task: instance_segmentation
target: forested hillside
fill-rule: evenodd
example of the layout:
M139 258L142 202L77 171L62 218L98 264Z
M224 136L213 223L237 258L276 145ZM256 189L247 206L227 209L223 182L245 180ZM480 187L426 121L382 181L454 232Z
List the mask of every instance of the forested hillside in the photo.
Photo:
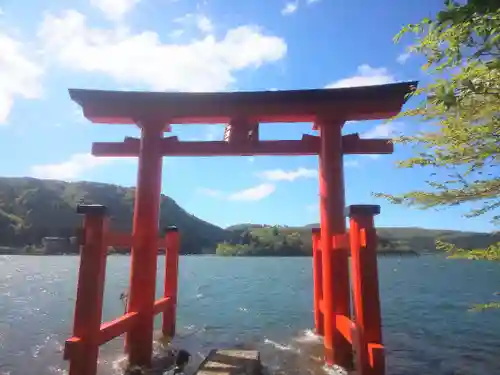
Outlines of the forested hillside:
M28 245L40 246L43 237L73 237L81 222L81 217L75 213L77 203L93 203L107 205L113 229L127 232L131 230L134 196L134 189L114 185L92 182L67 182L29 178L0 178L0 252L16 252ZM173 224L180 228L181 236L181 253L186 254L206 254L260 256L297 256L311 254L311 229L315 224L299 228L258 224L240 224L224 229L197 218L183 209L167 196L162 196L160 229ZM434 241L438 238L454 243L463 248L484 247L500 238L489 234L433 230L418 228L379 228L380 252L397 254L430 251L435 250Z
M0 178L0 246L22 247L31 244L40 244L42 238L48 236L68 237L73 236L81 222L81 216L77 215L75 211L76 205L80 202L102 204L107 206L111 221L111 227L116 230L127 231L131 230L134 197L134 189L114 185L92 182L78 182L70 183L52 180L44 180L29 178ZM179 227L182 237L182 245L181 249L183 253L200 253L208 249L213 252L217 243L224 240L226 233L223 229L195 217L178 206L175 201L166 196L162 196L161 203L161 210L160 229L170 225L175 225Z

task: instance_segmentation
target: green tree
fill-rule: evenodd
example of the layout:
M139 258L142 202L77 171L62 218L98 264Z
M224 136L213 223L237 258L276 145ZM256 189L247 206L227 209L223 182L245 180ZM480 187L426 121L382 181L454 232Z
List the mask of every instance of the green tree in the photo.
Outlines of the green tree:
M500 2L496 0L470 0L464 4L448 0L434 19L424 19L417 24L408 25L394 38L397 42L405 34L414 34L416 41L409 52L423 55L427 60L423 69L430 73L431 83L415 91L423 99L416 107L402 112L398 117L417 118L429 125L431 130L397 138L395 142L412 145L415 151L414 156L397 164L402 168L427 167L430 171L429 189L422 191L413 191L397 196L386 194L375 194L394 203L426 208L445 206L454 206L470 203L475 207L466 216L490 215L495 224L500 221L498 210L500 206L500 12ZM469 251L458 249L446 243L438 243L436 247L449 251L455 256L464 256L474 259L500 260L500 243L494 244L488 249Z

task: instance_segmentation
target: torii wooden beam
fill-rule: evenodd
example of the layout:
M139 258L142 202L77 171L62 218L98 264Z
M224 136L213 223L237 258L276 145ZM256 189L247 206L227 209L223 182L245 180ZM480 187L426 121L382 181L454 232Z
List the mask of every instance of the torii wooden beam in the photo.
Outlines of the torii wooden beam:
M341 119L345 121L385 119L398 114L408 95L415 89L417 81L382 85L361 87L326 89L280 91L211 93L139 92L108 91L73 89L69 90L71 98L82 106L86 118L95 123L124 124L134 124L146 120L154 120L168 124L194 124L227 123L234 119L244 119L248 121L260 123L269 122L314 122L319 118Z
M232 143L224 141L202 141L196 142L179 141L177 137L163 138L161 142L161 152L163 156L232 156L255 155L318 155L320 150L320 137L304 135L301 140L265 141L242 143ZM361 139L358 134L342 136L342 146L343 154L389 154L393 152L393 145L390 139ZM136 138L127 138L122 142L98 142L93 144L91 153L95 156L126 157L139 157L140 139Z

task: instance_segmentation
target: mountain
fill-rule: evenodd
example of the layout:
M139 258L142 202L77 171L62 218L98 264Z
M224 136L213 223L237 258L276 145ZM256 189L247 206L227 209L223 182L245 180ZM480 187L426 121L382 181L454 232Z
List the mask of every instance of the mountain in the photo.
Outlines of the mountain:
M11 252L28 245L40 246L43 237L73 237L83 218L75 212L76 205L81 202L107 205L113 230L127 232L131 230L135 189L108 184L92 182L68 182L27 178L0 178L0 252ZM160 211L160 228L175 224L181 231L181 253L185 254L216 253L226 255L311 255L311 228L319 226L312 224L302 227L275 226L260 224L239 224L223 229L200 219L182 209L176 202L169 197L162 195ZM380 246L379 251L394 253L433 251L436 238L451 242L462 248L481 248L500 240L500 235L444 230L434 230L419 228L378 228Z
M74 236L82 220L81 216L76 214L76 205L81 202L106 205L110 216L111 229L127 232L131 231L134 197L135 188L129 188L108 184L92 182L67 182L52 180L43 180L31 178L0 178L0 246L9 247L21 247L32 244L39 245L42 238L47 236L66 237ZM187 212L169 197L162 195L161 200L160 228L164 228L170 225L175 225L179 228L181 235L181 252L185 254L195 254L203 252L213 252L217 244L226 238L225 230L202 220Z

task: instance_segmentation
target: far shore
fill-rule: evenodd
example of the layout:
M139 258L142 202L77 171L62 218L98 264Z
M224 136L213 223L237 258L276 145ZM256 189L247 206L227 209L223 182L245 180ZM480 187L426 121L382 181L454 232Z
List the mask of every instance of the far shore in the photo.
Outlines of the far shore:
M81 254L72 252L64 253L49 253L45 252L41 249L34 251L26 251L24 247L22 248L0 246L0 256L4 255L29 256L78 256ZM187 255L206 256L233 257L247 258L256 257L264 257L262 258L271 257L312 257L312 255L257 255L259 254L251 255L236 255L232 256L222 255L218 255L215 253L187 254L180 254L183 256ZM376 255L387 256L418 256L422 255L431 254L435 252L420 253L412 250L379 250ZM131 253L109 252L107 256L127 256ZM158 255L164 255L164 251L159 251Z

